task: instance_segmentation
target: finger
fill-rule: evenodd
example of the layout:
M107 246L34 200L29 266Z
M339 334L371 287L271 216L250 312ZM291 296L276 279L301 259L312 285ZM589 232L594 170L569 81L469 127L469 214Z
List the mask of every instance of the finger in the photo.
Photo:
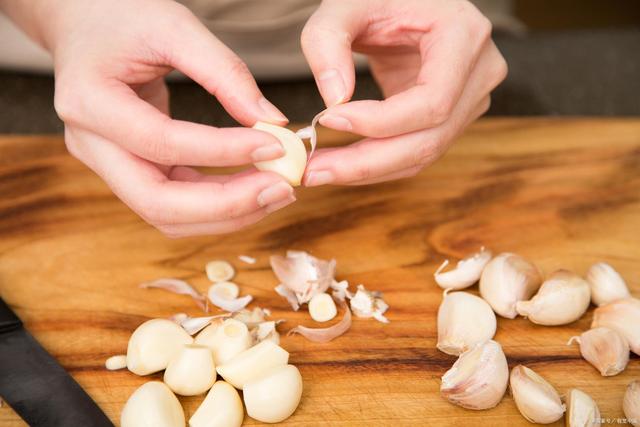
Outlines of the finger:
M385 175L366 180L358 181L347 183L347 185L366 185L375 184L388 181L400 180L401 179L413 177L419 173L424 167L423 165L419 165L414 167L395 172Z
M331 106L347 101L352 97L355 86L355 68L352 56L352 42L355 36L363 26L361 15L352 12L353 7L347 2L337 2L330 5L323 3L308 21L301 34L301 45L305 56L310 66L321 95L326 105Z
M271 212L264 208L250 214L230 220L215 222L172 225L164 227L161 231L170 238L178 238L190 236L211 235L227 233L233 232L239 230L255 223L267 216Z

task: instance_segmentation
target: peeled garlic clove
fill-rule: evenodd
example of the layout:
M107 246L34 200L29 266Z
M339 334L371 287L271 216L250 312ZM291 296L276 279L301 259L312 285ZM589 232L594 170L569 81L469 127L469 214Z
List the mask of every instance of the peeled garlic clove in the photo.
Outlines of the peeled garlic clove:
M107 370L116 370L123 369L127 367L127 364L126 355L114 355L116 356L109 357L105 362L105 366Z
M277 423L283 421L294 413L300 401L303 387L302 378L298 369L292 365L285 365L275 367L260 377L246 383L243 389L243 396L248 415L256 420L269 423Z
M492 408L498 404L506 391L509 375L506 358L500 345L496 341L490 340L462 353L452 367L443 376L440 390L442 395L452 403L468 409L480 410Z
M204 393L211 388L216 379L216 373L215 366L212 354L208 347L195 344L189 344L184 346L180 352L169 362L164 374L164 381L174 393L185 396L192 396Z
M542 282L542 276L537 267L519 255L508 253L502 253L491 260L484 268L480 279L479 290L482 298L486 300L497 314L507 318L514 319L517 315L515 307L517 301L529 299L539 287Z
M567 427L593 427L601 425L600 420L600 412L598 407L594 400L587 394L577 389L570 389L565 400L567 401L566 423Z
M164 383L156 381L152 381L144 384L134 391L127 401L121 413L121 427L185 427L185 418L183 410L177 398Z
M239 288L237 284L227 281L219 282L215 283L209 288L208 293L212 293L213 292L226 299L232 300L237 298L239 295Z
M242 352L248 349L252 344L252 339L248 329L244 323L234 319L227 319L221 324L216 324L205 328L196 338L194 343L208 347L212 352L214 361L216 365L221 365L226 363Z
M624 280L616 270L609 264L602 262L591 265L587 273L586 278L591 287L591 298L593 303L598 306L617 300L632 297Z
M307 164L307 153L306 148L302 140L293 132L286 128L263 122L257 122L252 128L269 133L276 137L282 145L285 151L285 156L271 160L255 163L257 170L274 172L282 176L293 186L299 186Z
M337 307L331 296L325 293L319 293L312 297L308 306L309 312L312 319L318 322L325 322L334 318L337 314Z
M578 337L573 338L568 342L571 343L575 340L579 343L581 355L600 372L602 376L611 376L616 375L624 370L628 364L630 351L628 343L624 337L618 332L612 329L605 327L598 327L585 332Z
M516 311L534 323L549 326L567 324L579 319L586 311L590 303L590 287L586 281L572 272L565 270L558 270L552 274L542 285L536 295L530 301L517 301L516 306Z
M636 380L629 384L626 390L623 401L623 410L628 422L635 427L640 427L640 380Z
M222 365L217 367L217 372L221 375L223 379L239 389L243 389L244 385L248 382L260 377L264 372L277 366L288 364L289 353L271 341L265 340L239 354L228 362Z
M478 281L485 266L491 260L492 252L482 247L480 251L469 256L463 259L458 262L455 269L445 272L441 272L448 264L448 260L445 260L435 273L434 278L436 282L441 288L457 290L466 288L472 285Z
M231 280L235 274L235 270L231 264L226 261L222 260L215 260L207 263L205 267L206 274L209 280L213 282L223 282Z
M628 298L609 303L599 307L594 312L593 321L591 327L593 328L602 326L611 328L623 335L629 344L631 351L640 356L640 300L633 298Z
M153 319L143 323L137 328L130 337L127 350L127 368L136 375L145 375L160 371L166 368L170 361L181 349L183 345L192 343L193 339L182 327L167 319Z
M496 316L487 302L477 296L464 292L455 292L446 294L439 308L437 317L438 339L437 348L447 354L458 355L494 337L496 330Z
M242 402L237 391L230 385L223 381L217 381L211 389L204 400L190 419L189 422L189 427L241 427L244 417L244 411Z
M521 414L529 421L535 423L548 424L556 421L562 417L565 411L565 406L562 402L558 393L552 385L539 375L529 368L522 365L518 365L512 369L510 377L510 384L513 397L517 407Z

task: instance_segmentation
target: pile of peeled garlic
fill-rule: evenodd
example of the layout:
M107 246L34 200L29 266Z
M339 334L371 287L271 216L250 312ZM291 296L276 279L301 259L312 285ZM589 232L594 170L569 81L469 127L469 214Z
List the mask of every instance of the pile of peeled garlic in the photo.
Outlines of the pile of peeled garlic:
M591 328L580 335L570 339L568 344L577 343L583 358L592 365L605 377L620 374L628 364L630 351L640 355L640 300L631 295L623 278L608 264L601 262L592 265L584 278L568 270L558 270L545 277L534 264L517 254L503 253L496 256L483 247L480 251L463 259L452 270L444 271L450 262L445 261L434 274L435 282L445 290L437 315L437 348L445 353L459 357L442 378L441 393L449 402L468 409L481 410L496 407L509 387L518 411L530 422L545 424L554 422L566 415L567 426L596 426L601 424L600 412L594 399L582 390L571 389L562 397L550 383L530 368L522 365L515 366L509 374L506 357L499 343L493 340L497 325L496 315L511 319L521 314L533 323L550 326L568 324L582 318L592 302L596 307ZM636 381L629 385L623 404L627 422L636 427L640 425L640 382ZM478 282L480 297L463 290Z

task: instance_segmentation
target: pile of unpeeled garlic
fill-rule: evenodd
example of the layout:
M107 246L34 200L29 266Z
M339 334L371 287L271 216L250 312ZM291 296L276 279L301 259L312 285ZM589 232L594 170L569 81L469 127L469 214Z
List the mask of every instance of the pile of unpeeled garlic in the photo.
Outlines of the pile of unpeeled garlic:
M578 342L582 356L604 376L616 375L626 369L630 351L640 355L640 300L632 297L623 278L608 264L601 262L590 266L585 279L567 270L558 270L544 279L540 270L532 263L520 256L512 253L503 253L493 257L492 252L482 247L479 252L459 261L454 269L444 272L449 262L444 262L434 275L436 283L446 291L437 315L438 349L445 353L458 356L457 360L442 378L441 393L450 402L465 408L477 410L488 409L498 405L509 386L518 411L530 422L548 424L558 420L566 413L567 426L596 426L602 423L597 403L586 393L577 389L568 390L563 401L560 395L550 383L531 369L522 365L515 366L509 373L506 356L500 344L493 340L497 325L496 315L512 319L520 315L539 325L564 325L578 320L587 310L591 301L596 307L590 330L570 339L568 344ZM628 423L640 427L640 381L634 381L629 385L624 398L623 407ZM461 290L471 286L478 281L480 297Z

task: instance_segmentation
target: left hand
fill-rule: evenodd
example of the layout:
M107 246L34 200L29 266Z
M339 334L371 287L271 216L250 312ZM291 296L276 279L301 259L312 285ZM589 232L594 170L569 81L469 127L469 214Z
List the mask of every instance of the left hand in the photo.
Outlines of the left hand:
M507 64L491 39L491 24L468 0L325 0L306 24L302 34L302 46L328 110L319 122L327 127L368 137L347 147L318 150L308 166L305 176L305 185L312 186L327 184L367 184L413 176L444 153L454 138L489 108L491 91L506 77ZM386 99L382 101L369 100L348 102L354 92L355 76L352 51L368 54L371 72L379 84Z

